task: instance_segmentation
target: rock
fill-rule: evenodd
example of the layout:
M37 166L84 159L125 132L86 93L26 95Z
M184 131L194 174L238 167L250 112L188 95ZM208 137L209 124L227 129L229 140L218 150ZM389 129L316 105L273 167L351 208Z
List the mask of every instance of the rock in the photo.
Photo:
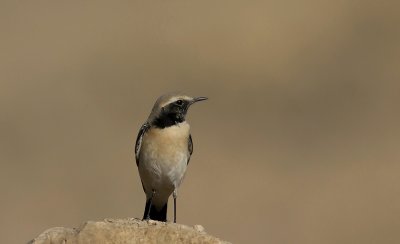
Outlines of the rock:
M37 237L29 242L29 244L62 244L66 243L70 244L79 243L116 243L120 244L125 243L210 243L214 244L221 243L228 243L206 233L203 226L199 225L192 227L174 223L154 221L145 221L130 218L132 219L106 219L102 221L89 221L85 223L79 228L71 228L57 227L51 228L45 231Z
M194 227L193 227L196 231L200 232L204 232L205 230L205 228L201 225L194 225Z

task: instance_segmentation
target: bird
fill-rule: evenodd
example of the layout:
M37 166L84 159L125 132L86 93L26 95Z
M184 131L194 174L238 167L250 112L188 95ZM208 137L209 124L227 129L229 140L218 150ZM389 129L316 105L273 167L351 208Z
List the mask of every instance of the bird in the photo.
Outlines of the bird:
M174 223L176 223L176 212L178 189L182 182L193 151L193 143L190 131L190 126L186 120L186 116L190 106L197 102L207 100L207 97L192 97L180 92L172 92L160 96L156 101L147 120L141 127L138 133L135 146L135 158L141 181L146 197L146 202L143 216L143 220L149 220L149 219L166 222L167 220L167 206L169 197L173 194L174 204Z

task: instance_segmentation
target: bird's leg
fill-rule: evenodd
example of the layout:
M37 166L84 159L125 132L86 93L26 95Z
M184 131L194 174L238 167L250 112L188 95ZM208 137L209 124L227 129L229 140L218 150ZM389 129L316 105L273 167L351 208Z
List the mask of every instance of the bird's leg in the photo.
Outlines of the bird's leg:
M174 223L176 223L176 208L177 202L176 204L177 194L177 190L174 190L173 194L174 204Z
M150 213L152 204L152 200L156 192L153 188L151 198L149 199L149 203L148 210L146 218L148 221L150 218Z

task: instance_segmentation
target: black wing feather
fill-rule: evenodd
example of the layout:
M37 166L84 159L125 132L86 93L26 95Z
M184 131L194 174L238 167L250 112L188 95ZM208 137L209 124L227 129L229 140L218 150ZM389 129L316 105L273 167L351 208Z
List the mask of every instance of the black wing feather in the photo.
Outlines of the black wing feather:
M187 165L189 164L190 158L193 152L193 143L191 134L189 134L188 143L189 159L188 157Z
M138 133L137 140L136 138L135 151L135 157L137 166L139 166L139 157L143 136L150 127L151 126L147 123L143 124Z

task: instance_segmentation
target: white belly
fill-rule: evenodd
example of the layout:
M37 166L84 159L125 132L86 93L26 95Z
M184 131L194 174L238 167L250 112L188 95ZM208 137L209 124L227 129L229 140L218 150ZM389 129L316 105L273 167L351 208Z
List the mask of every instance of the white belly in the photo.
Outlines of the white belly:
M154 205L162 207L174 190L178 188L182 181L186 171L189 154L188 149L188 140L189 132L188 127L185 127L174 126L170 128L160 129L153 129L147 132L144 136L140 153L139 172L147 197L151 196L153 189L156 193L153 199Z

